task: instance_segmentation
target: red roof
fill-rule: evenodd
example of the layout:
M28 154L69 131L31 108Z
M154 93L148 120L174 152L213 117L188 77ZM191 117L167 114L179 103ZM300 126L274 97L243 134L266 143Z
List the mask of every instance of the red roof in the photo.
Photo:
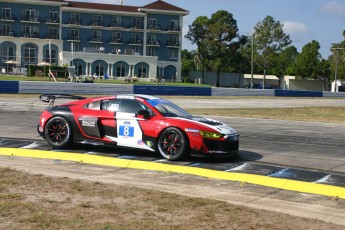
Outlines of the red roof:
M106 10L117 11L134 12L138 12L138 7L134 6L130 6L120 5L109 4L93 3L79 2L65 1L69 3L69 7L78 8L93 9Z
M190 12L186 10L170 4L164 1L160 0L157 1L152 3L144 6L141 8L148 9L160 10L173 11L177 11L189 13L187 12Z

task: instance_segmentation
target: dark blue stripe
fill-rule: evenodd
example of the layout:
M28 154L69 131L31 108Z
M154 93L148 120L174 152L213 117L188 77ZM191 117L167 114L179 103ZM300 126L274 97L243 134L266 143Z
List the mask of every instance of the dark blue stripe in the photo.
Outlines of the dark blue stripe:
M0 93L13 93L17 94L19 91L19 82L17 81L0 81Z
M173 95L192 96L212 96L212 92L211 87L191 87L165 86L145 85L134 85L133 88L133 93L136 94L158 95Z
M319 91L311 91L293 90L275 90L275 96L290 97L323 97L323 93Z

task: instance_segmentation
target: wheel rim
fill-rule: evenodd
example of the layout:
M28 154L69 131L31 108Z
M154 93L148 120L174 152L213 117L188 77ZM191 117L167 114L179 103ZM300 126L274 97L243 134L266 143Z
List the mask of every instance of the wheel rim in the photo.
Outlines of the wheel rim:
M181 137L178 133L174 131L170 131L170 132L165 133L160 140L159 146L162 154L169 158L172 156L179 154L180 152L183 148L184 143L182 138Z
M60 144L65 141L67 140L69 132L68 128L66 125L66 123L59 119L57 119L50 123L47 129L47 139L48 137L50 141L56 144Z

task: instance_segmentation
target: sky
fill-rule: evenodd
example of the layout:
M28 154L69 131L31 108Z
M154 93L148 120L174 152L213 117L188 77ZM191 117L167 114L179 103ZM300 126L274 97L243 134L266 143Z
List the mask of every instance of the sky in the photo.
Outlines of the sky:
M220 10L225 10L231 13L236 21L239 31L239 35L248 35L252 34L256 24L264 19L268 15L273 17L275 21L279 21L283 26L284 32L289 35L293 45L301 52L302 47L313 40L319 41L321 47L319 51L323 58L327 59L331 52L330 50L332 43L338 43L345 40L342 34L345 29L345 0L207 0L164 0L166 2L184 9L190 12L184 19L183 26L183 33L187 34L188 28L198 16L206 16L210 18L212 14ZM154 2L156 0L122 0L124 5L141 6ZM76 1L106 3L111 4L120 4L120 0L74 0ZM182 43L183 49L191 50L196 49L189 40L184 39Z

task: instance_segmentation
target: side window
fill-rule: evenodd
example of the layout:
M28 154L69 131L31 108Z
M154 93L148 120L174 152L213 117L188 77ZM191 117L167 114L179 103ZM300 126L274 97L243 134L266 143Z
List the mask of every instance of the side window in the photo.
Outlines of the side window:
M122 100L120 106L120 110L121 112L137 114L136 113L139 111L144 109L139 102L138 102L134 100Z
M120 100L112 99L114 100L104 100L102 103L102 110L106 110L115 112L119 112L120 102Z
M87 108L93 110L100 110L101 101L94 101L90 103L89 103Z

